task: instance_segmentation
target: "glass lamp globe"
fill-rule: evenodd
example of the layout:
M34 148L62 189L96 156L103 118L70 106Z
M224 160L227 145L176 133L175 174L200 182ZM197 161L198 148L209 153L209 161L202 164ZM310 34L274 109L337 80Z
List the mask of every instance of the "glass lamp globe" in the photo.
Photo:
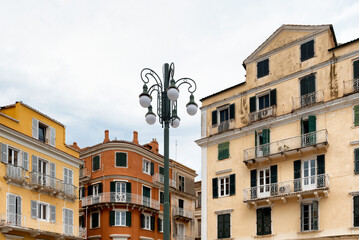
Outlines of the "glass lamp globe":
M151 95L145 94L144 93L140 95L139 98L140 105L145 108L148 108L151 104L152 98L149 96Z
M169 87L167 91L167 94L168 98L172 101L176 101L177 100L179 96L179 92L178 88L174 87Z
M196 114L198 107L196 103L189 103L186 105L187 111L187 113L192 116Z
M176 118L172 120L171 125L173 128L177 128L180 124L180 119L178 118Z
M146 122L150 125L153 125L156 121L156 115L153 113L147 113L145 117L146 118Z

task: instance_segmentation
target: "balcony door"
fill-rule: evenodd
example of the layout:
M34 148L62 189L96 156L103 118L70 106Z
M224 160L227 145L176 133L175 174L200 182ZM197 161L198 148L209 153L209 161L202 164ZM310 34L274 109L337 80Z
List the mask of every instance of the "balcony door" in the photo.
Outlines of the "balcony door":
M8 223L12 224L10 225L21 226L21 198L22 197L11 194L7 194L7 223Z
M151 207L151 189L147 187L143 186L143 204L144 206Z
M308 190L315 189L317 185L316 168L316 160L312 159L310 160L303 161L302 182L303 190Z
M48 184L47 181L47 176L46 178L48 171L48 162L46 160L40 159L38 161L38 183L44 185Z
M315 79L315 75L310 75L301 79L300 82L301 101L301 105L302 107L310 105L315 103L316 101L316 97L315 90L316 92Z
M258 170L258 197L260 198L269 197L270 195L270 169L268 168L266 169L264 169Z
M116 202L126 202L126 182L116 182L116 193L115 198Z

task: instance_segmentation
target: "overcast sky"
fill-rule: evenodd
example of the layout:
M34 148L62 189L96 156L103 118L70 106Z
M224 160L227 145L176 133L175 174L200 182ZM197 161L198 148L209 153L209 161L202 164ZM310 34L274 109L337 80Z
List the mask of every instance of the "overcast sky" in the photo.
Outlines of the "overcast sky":
M81 148L102 142L105 128L109 130L111 139L132 141L132 131L138 131L140 144L146 144L156 137L160 145L160 153L163 153L163 130L158 122L151 126L146 124L144 116L147 111L138 104L138 96L143 89L139 71L148 66L162 76L162 64L174 62L176 66L175 78L188 77L193 78L197 83L196 101L200 105L199 99L239 83L245 80L245 72L241 63L282 24L333 24L338 42L343 43L359 37L359 2L330 0L320 1L272 1L208 0L155 1L145 0L118 0L114 1L96 0L73 1L67 0L0 0L0 106L11 104L17 101L22 101L61 122L66 125L66 143L71 144L76 141ZM200 177L200 148L193 142L200 137L200 113L192 117L185 112L185 105L189 99L187 89L183 87L180 91L179 112L181 123L179 128L170 130L170 157L196 170Z

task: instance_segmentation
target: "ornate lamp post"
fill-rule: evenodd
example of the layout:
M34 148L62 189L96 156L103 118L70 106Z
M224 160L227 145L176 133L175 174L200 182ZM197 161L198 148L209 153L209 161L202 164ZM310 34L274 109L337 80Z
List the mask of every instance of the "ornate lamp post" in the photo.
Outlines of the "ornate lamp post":
M146 122L151 125L156 122L156 114L153 112L151 104L152 98L152 93L157 92L157 114L159 118L159 121L164 129L164 222L163 220L164 226L164 240L170 240L170 215L169 192L169 126L176 128L180 125L180 119L177 115L177 100L179 96L179 92L178 88L183 84L189 84L188 91L190 94L190 99L186 106L189 115L195 115L199 106L194 102L194 98L193 94L196 90L196 83L191 78L182 78L174 81L173 77L175 68L174 63L169 64L165 63L163 66L163 83L157 73L148 68L144 68L141 72L141 78L144 83L143 87L143 91L139 96L139 101L141 106L148 109L146 116ZM150 80L154 81L152 86L148 87Z

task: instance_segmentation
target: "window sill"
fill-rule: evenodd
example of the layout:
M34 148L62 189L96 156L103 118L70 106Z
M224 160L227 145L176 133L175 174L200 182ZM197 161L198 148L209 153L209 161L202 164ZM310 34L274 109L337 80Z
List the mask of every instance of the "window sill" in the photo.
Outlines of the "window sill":
M255 238L263 238L272 237L276 235L277 234L268 234L264 235L260 235L252 236Z
M115 168L128 168L128 166L116 166L115 164Z
M91 229L89 230L100 229L100 226L96 227L89 228Z
M347 228L350 230L359 230L359 226L354 226L352 227Z
M318 233L323 231L321 230L311 230L307 231L302 231L296 233L298 234L305 234Z
M142 230L151 231L151 232L155 230L141 228Z
M235 238L218 238L215 240L233 240Z

